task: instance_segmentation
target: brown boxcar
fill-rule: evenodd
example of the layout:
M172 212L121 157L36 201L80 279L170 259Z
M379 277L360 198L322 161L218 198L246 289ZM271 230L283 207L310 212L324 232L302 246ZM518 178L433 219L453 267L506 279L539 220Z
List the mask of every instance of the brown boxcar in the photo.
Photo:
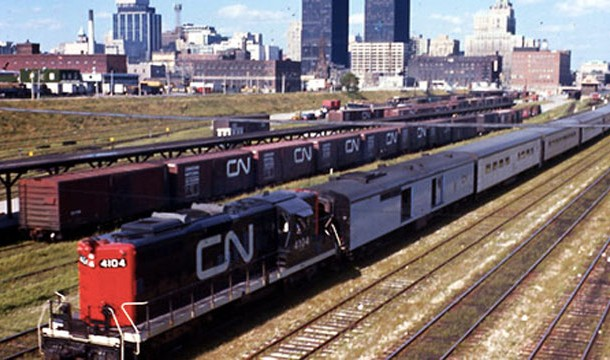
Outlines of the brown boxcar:
M310 141L297 140L293 141L261 145L244 148L252 153L255 162L256 184L260 186L293 180L304 177L313 175L315 171L315 163L313 145Z
M452 137L452 142L458 142L463 140L472 138L476 137L479 131L479 126L470 126L466 127L451 127ZM480 125L479 122L481 119L475 115L469 116L463 116L452 119L453 124L459 124Z
M143 163L99 169L21 180L19 184L20 204L20 225L24 228L45 233L63 233L76 230L85 226L93 226L144 214L151 211L162 209L168 205L165 169L162 163Z
M446 145L452 142L452 131L451 127L444 127L441 125L451 123L451 119L443 118L445 119L441 119L427 120L426 124L440 125L442 126L430 126L428 129L428 147L434 148Z
M175 204L183 204L195 201L207 200L237 193L241 191L251 190L255 187L254 162L251 152L239 149L212 153L169 160L165 162L167 166L170 180L170 193Z
M362 140L359 133L345 133L321 138L312 139L316 161L316 170L321 173L333 169L342 169L361 164L362 162Z
M397 155L400 151L400 133L397 127L384 127L362 131L361 135L364 147L363 152L363 161L368 162L373 161L377 159L386 158Z

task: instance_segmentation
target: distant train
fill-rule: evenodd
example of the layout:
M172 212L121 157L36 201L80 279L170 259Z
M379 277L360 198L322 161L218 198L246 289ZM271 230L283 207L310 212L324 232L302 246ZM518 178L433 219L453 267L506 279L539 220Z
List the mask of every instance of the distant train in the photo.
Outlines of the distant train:
M142 164L134 164L28 179L23 179L19 181L20 226L36 238L58 239L67 233L141 215L154 210L176 208L192 202L218 199L267 186L357 166L374 161L445 145L474 137L487 131L484 125L490 123L512 124L522 122L524 116L539 112L539 104L520 110L501 110L496 112L462 117L431 120L429 124L450 123L478 124L478 126L453 127L411 126L403 124L389 124L385 127L304 140L275 143Z
M512 107L514 99L512 96L505 95L503 96L479 97L468 97L452 96L436 101L424 101L428 99L422 99L418 102L411 99L405 99L395 98L386 105L362 104L348 104L344 109L336 109L328 113L328 119L335 122L354 121L365 121L381 119L401 121L410 121L428 117L450 117L455 114L470 113L508 108Z
M155 213L150 217L123 225L119 231L86 239L79 243L80 316L72 318L70 303L62 303L58 312L51 310L50 327L41 329L41 347L46 357L109 358L136 358L152 342L169 331L271 285L281 282L334 257L352 253L403 227L429 217L442 209L485 191L608 133L608 129L590 125L610 125L610 106L551 123L553 127L543 127L517 131L458 147L451 150L371 171L351 173L335 178L324 184L301 190L273 192L247 198L223 206L199 205L173 213Z

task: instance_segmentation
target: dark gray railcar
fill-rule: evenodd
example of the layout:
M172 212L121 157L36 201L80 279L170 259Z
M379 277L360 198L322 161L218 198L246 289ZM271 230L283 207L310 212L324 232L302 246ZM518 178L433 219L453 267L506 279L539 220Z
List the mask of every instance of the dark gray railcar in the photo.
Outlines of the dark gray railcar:
M450 152L427 156L390 167L382 167L375 171L351 173L332 180L325 184L317 186L311 189L319 194L322 203L331 204L340 238L340 247L348 251L354 250L448 205L456 202L474 193L474 161L470 155Z
M542 134L522 131L517 131L511 133L481 140L470 144L461 146L453 149L453 151L468 154L477 159L477 174L476 189L477 193L481 192L514 177L519 174L531 168L542 165Z

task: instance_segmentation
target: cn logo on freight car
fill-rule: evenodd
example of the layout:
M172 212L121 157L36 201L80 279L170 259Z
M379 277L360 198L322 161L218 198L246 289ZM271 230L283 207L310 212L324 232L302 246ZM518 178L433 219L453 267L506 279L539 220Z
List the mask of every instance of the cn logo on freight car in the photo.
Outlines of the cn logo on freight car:
M398 138L398 133L396 132L391 132L386 134L386 145L389 146L393 145L398 144L399 139Z
M307 162L311 162L313 157L313 152L312 148L302 147L303 148L298 148L294 150L294 163L297 164L301 164Z
M124 268L128 265L126 259L102 259L99 264L100 268L109 269Z
M244 249L240 240L240 239L234 231L229 231L224 238L224 263L208 269L204 269L203 258L203 254L205 250L211 247L222 243L223 239L220 234L200 241L197 246L196 253L196 268L198 280L205 280L225 272L229 269L231 254L231 243L237 251L244 262L249 263L254 258L254 228L251 223L248 227L248 250Z
M360 140L358 139L348 139L345 143L345 153L348 154L356 153L360 151Z
M246 160L242 159L233 159L228 161L226 169L228 178L233 178L238 177L242 174L246 175L250 174L251 170L251 158L247 158Z

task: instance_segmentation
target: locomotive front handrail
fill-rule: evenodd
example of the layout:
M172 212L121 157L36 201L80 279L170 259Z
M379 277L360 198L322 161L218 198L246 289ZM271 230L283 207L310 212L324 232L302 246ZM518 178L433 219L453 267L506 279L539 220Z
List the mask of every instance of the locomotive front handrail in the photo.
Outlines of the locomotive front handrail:
M126 302L121 305L121 308L126 317L130 323L135 332L137 336L136 347L135 355L139 355L140 353L140 347L141 341L140 332L133 320L126 310L124 306L147 306L149 302ZM121 331L117 321L117 327L119 330L120 333ZM116 323L116 319L115 317L115 321ZM114 317L114 312L113 315Z
M107 310L109 311L112 316L114 321L117 326L117 331L119 332L120 340L120 360L124 360L124 335L115 312L110 306L106 306Z

